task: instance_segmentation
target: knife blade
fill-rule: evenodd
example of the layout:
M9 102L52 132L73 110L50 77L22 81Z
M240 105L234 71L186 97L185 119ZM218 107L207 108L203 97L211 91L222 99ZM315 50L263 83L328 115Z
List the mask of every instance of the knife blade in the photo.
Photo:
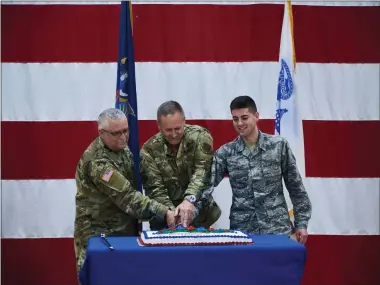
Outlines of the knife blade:
M114 248L109 242L107 239L105 234L103 233L100 234L101 238L105 244L110 248L108 249L114 250Z

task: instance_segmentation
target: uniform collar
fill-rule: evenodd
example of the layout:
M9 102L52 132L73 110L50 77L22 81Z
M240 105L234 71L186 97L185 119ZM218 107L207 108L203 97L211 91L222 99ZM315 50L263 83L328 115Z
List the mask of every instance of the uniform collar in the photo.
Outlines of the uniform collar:
M266 151L266 139L265 134L263 134L259 129L258 131L258 135L257 146L264 151ZM236 144L237 142L237 151L239 152L243 152L246 146L244 139L240 136L237 139Z
M109 158L116 162L118 162L118 161L122 155L122 153L128 148L128 144L126 147L123 151L117 152L112 151L108 146L106 146L100 137L99 135L98 140L99 146L103 149Z
M163 147L165 156L174 157L179 156L189 148L191 147L192 143L193 142L190 142L186 141L186 139L189 129L187 125L185 125L184 128L184 134L179 146L177 152L174 152L170 147L161 133L160 132L158 136L161 144Z

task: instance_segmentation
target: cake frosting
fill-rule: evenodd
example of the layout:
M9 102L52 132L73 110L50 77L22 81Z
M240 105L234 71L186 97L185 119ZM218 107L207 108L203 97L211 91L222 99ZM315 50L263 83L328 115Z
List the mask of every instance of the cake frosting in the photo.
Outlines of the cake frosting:
M181 226L177 226L176 228L170 228L157 231L142 231L138 239L139 244L143 246L167 246L190 245L235 245L252 244L253 240L245 233L239 230L219 229L210 228L208 229L202 227L196 228L192 227L192 226L185 228Z

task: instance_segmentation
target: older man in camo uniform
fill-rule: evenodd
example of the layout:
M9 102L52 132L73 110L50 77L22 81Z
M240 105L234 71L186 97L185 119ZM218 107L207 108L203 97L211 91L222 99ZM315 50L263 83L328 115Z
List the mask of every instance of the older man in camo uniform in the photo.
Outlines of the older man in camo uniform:
M88 239L93 236L98 236L102 233L109 235L138 236L137 219L147 221L154 218L174 226L174 212L170 211L168 207L145 196L136 190L135 177L132 154L127 145L129 136L128 121L124 113L120 110L111 107L100 114L98 122L99 135L88 147L84 152L77 166L76 175L77 192L76 197L76 212L74 230L74 239L77 264L77 273L79 274L85 258Z
M160 132L150 138L143 146L141 150L141 164L140 168L145 194L163 204L176 211L176 215L179 223L186 227L188 225L209 227L218 220L222 212L210 194L205 208L201 206L199 200L204 190L208 188L211 176L211 166L213 154L213 139L208 130L199 126L186 124L183 108L178 102L169 101L162 104L157 111L157 119ZM152 220L150 224L151 229L161 229L167 226L164 222ZM200 206L199 212L196 212L195 204Z
M282 178L284 181L294 208L294 217L295 235L298 241L305 244L308 236L307 228L311 213L312 206L296 165L296 161L287 141L283 137L262 133L257 126L259 116L256 105L253 99L247 96L240 96L231 101L230 108L233 119L233 124L239 136L233 141L221 146L215 153L212 168L212 186L204 194L202 199L207 198L228 172L233 195L233 200L230 215L230 229L242 229L255 234L277 234L292 235L294 230L289 215L283 189Z

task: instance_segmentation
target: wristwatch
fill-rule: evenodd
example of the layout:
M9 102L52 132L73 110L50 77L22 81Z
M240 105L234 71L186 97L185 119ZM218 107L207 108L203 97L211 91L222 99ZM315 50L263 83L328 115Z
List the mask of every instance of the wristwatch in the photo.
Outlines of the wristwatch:
M196 198L195 195L186 195L184 199L194 204L196 202Z

